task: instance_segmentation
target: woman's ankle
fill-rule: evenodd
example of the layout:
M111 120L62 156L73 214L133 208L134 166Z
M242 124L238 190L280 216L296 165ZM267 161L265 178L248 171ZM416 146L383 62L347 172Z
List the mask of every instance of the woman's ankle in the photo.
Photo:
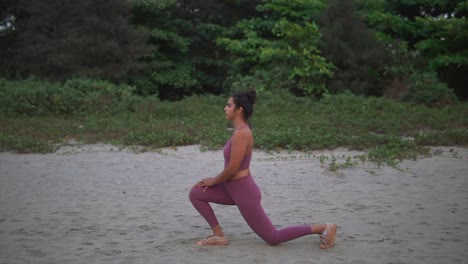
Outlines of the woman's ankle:
M311 230L312 234L322 234L324 233L326 229L326 225L324 224L316 224L318 225L313 225L311 226Z
M223 232L221 227L218 225L214 227L212 227L213 233L214 235L219 237L223 237L225 236L224 232Z

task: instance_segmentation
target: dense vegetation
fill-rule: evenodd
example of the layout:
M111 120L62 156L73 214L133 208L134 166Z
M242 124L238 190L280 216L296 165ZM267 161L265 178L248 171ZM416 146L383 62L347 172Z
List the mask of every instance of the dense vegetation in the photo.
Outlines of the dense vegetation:
M223 94L234 88L254 87L260 90L285 90L300 96L319 97L326 93L336 93L348 90L355 94L379 96L386 95L394 98L412 100L421 95L417 82L424 81L424 95L435 90L436 98L416 98L419 101L446 101L451 96L438 99L440 93L446 95L453 92L461 99L467 99L466 89L468 62L468 24L466 20L468 5L465 0L413 0L395 1L373 0L256 0L224 1L142 0L64 1L6 0L0 3L0 76L11 80L28 78L32 75L50 80L63 82L71 78L93 78L133 84L140 95L156 95L163 99L176 100L194 94Z
M368 150L368 159L381 162L427 154L427 145L468 145L467 95L468 44L467 2L462 0L408 0L396 1L374 0L260 0L218 1L142 0L64 1L5 0L0 3L0 145L0 151L35 152L49 152L72 139L87 143L106 142L124 146L139 145L151 149L175 145L200 144L208 148L219 148L229 134L221 111L228 94L235 90L255 88L260 98L252 124L255 131L257 147L264 150L286 149L307 151L317 149L343 147Z

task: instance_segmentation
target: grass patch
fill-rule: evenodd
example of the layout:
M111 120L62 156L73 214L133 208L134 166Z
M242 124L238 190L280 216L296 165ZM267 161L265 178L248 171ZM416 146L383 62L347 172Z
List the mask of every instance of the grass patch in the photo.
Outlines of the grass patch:
M290 95L261 92L251 122L256 142L256 148L269 151L284 149L306 151L344 147L352 149L368 151L368 160L373 162L393 164L403 159L411 159L428 154L428 146L468 146L468 103L459 103L443 108L431 108L427 106L398 102L383 98L370 98L348 95L330 95L319 101L294 97ZM223 110L228 97L208 96L193 96L177 102L163 102L153 98L141 99L139 103L128 110L46 116L0 116L0 150L24 153L43 153L55 151L57 147L71 139L84 143L109 143L121 146L144 146L150 149L173 146L200 144L205 149L220 149L232 133L229 122L225 120Z
M0 151L10 151L12 150L22 154L31 153L46 153L53 152L57 150L57 146L49 143L51 142L46 142L29 137L22 137L7 135L0 133Z

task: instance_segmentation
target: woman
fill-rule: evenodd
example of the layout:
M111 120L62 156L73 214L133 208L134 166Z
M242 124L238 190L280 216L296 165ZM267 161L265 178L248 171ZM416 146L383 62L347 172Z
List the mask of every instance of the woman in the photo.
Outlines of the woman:
M198 245L227 245L228 241L209 203L211 202L226 205L236 205L247 223L255 233L270 245L274 245L312 234L320 234L321 241L320 248L324 249L333 247L337 228L336 224L326 224L295 226L279 229L273 225L261 206L261 192L251 176L249 168L254 144L253 134L248 124L250 118L253 113L253 105L256 99L256 93L253 91L238 93L230 97L224 109L226 119L231 120L236 130L223 148L225 163L224 170L215 177L207 178L201 180L192 187L189 196L190 200L199 213L204 217L212 229L213 234L197 242Z

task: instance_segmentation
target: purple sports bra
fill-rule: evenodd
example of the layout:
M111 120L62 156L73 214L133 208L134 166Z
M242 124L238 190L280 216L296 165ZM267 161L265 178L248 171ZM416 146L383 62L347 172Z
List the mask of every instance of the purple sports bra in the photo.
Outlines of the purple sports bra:
M223 149L224 159L225 160L224 165L225 169L228 165L230 160L231 150L231 139L229 139L229 141L225 144ZM252 152L249 152L251 153L245 155L241 163L239 170L244 170L249 168L252 155Z

